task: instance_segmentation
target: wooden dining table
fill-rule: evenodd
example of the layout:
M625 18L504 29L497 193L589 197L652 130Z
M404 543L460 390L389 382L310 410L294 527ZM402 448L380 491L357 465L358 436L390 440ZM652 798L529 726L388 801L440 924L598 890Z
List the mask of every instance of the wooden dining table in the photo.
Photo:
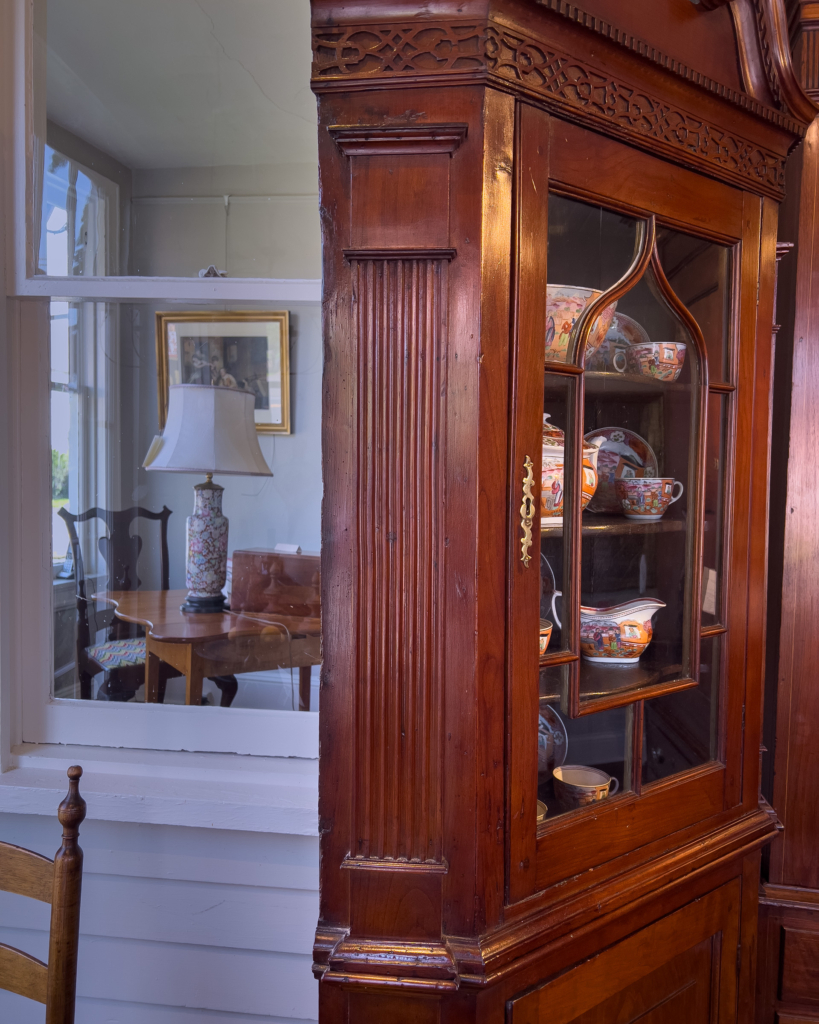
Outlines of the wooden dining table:
M166 662L186 677L186 704L200 704L204 678L291 667L300 668L300 710L309 710L310 666L320 663L320 618L246 612L190 613L180 611L188 593L184 590L136 590L132 591L105 591L94 594L95 603L112 605L118 619L143 626L146 637L145 702L157 702L159 694L159 662Z

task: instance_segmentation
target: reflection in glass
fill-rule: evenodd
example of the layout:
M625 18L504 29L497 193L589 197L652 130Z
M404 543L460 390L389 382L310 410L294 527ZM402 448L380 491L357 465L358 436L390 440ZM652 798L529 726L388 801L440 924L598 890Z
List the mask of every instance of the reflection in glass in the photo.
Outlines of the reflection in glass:
M572 329L585 307L622 277L634 259L638 221L585 203L550 194L549 207L546 360L565 362ZM603 342L611 325L616 304L611 304L599 317L590 334L590 344L598 345Z
M571 377L547 372L544 384L544 415L540 499L540 524L541 532L540 555L540 623L551 623L551 629L547 648L541 652L541 656L570 648L568 628L564 629L562 617L556 616L555 595L570 592L569 561L566 556L564 523L569 516L572 505L568 496L572 484L571 473L566 473L566 467L571 465L571 452L567 445L571 443L570 421L573 391L576 383Z
M581 632L581 699L687 676L691 631L697 627L688 612L694 522L689 514L690 486L697 454L693 432L698 407L697 352L689 332L663 296L651 269L618 303L614 334L641 334L625 346L625 369L587 371L584 425L586 440L600 442L598 488L584 516L582 553Z
M126 620L124 607L96 596L117 590L138 601L128 618L168 624L184 622L186 519L193 509L193 486L202 475L146 472L141 464L159 427L154 304L51 303L51 402L54 697L140 702L146 699L146 661L149 657L144 628ZM199 666L196 680L178 650L164 652L150 684L165 703L186 703L200 694L205 703L243 707L317 710L320 655L320 390L322 358L318 310L306 307L290 311L299 328L299 343L291 364L291 389L300 417L294 437L259 435L262 451L276 478L225 477L224 510L230 522L230 605L242 610L243 622L198 638L190 648ZM69 543L71 528L76 531L75 551ZM135 506L150 515L129 516ZM96 508L104 514L82 518Z
M703 639L701 643L699 686L644 702L644 715L643 783L646 784L703 764L718 757L717 744L720 669L723 635Z
M118 188L115 183L46 145L44 156L44 175L42 195L40 243L37 264L37 273L61 276L102 276L116 272L118 231Z
M729 381L729 331L732 252L728 247L667 228L659 228L657 242L663 268L671 287L696 320L703 334L707 351L710 381Z
M732 396L713 393L708 396L707 413L705 470L705 511L703 555L702 602L702 625L707 626L720 623L722 618L722 570L724 515L724 493L726 469L728 418Z
M630 788L628 743L629 743L632 708L618 708L577 719L570 719L560 713L556 705L548 705L541 701L538 789L538 797L548 808L547 821L560 814L586 806L594 797L606 799ZM580 776L577 772L568 773L569 766L595 770L595 775Z

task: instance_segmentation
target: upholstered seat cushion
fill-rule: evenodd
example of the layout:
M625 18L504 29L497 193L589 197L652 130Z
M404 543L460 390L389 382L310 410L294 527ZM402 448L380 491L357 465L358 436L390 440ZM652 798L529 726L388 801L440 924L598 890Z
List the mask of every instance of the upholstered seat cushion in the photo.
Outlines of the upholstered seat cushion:
M144 665L146 658L146 638L135 638L110 641L86 648L87 655L98 663L104 671Z

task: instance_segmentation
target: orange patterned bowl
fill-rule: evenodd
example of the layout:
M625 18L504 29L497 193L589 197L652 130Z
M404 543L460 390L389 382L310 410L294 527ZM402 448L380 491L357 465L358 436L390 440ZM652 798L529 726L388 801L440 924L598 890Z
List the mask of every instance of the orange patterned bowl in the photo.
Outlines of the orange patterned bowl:
M600 290L582 287L547 284L547 307L546 360L565 362L572 329L586 306L603 294ZM615 301L605 308L592 327L587 342L587 359L595 352L604 340L611 326L617 303Z

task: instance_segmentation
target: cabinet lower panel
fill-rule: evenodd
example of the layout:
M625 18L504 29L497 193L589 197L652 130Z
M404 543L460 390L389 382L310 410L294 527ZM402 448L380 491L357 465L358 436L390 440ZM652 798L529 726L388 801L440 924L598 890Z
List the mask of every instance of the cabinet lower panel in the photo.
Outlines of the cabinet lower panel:
M633 1021L690 1024L736 1020L736 952L739 934L741 884L735 880L647 927L511 1003L509 1018L512 1024L606 1024L628 1024Z
M819 891L793 889L791 900L775 901L763 900L760 904L758 984L757 993L757 1024L819 1024Z

